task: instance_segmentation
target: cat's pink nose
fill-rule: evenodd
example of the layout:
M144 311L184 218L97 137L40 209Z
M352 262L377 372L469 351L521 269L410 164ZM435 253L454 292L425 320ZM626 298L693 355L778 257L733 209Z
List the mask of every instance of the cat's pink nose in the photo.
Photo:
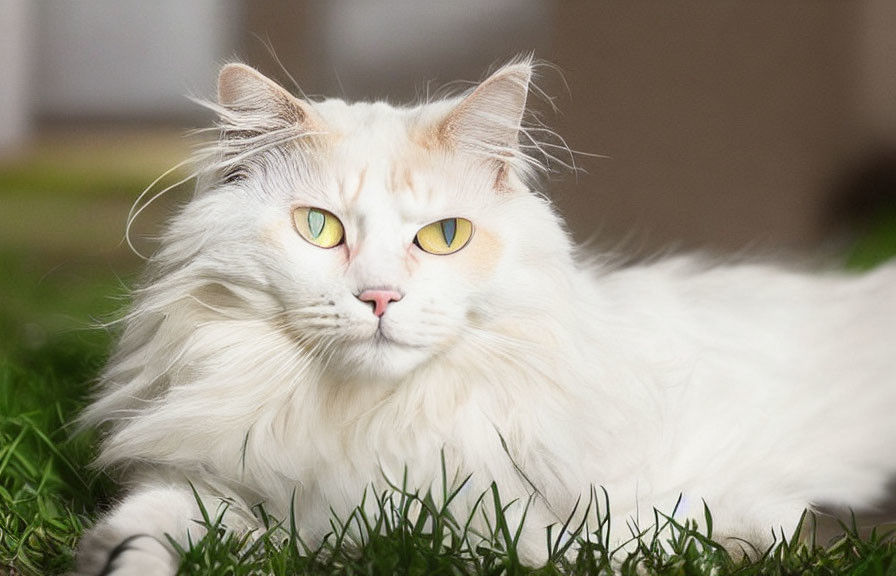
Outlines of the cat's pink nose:
M360 301L374 303L374 308L373 312L377 317L381 317L386 311L387 307L390 302L395 302L400 300L402 296L399 292L392 290L381 290L376 289L372 290L363 290L357 297Z

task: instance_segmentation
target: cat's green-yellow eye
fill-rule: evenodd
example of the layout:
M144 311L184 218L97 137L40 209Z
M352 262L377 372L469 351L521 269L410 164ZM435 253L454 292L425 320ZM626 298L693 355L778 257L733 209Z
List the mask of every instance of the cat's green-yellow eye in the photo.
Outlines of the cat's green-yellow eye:
M344 229L342 223L331 213L320 208L300 207L293 210L293 218L296 229L303 238L310 243L323 248L332 248L342 243L344 236Z
M471 221L461 218L448 218L430 224L420 229L415 238L415 243L426 252L437 255L445 255L454 253L466 246L472 236L473 228Z

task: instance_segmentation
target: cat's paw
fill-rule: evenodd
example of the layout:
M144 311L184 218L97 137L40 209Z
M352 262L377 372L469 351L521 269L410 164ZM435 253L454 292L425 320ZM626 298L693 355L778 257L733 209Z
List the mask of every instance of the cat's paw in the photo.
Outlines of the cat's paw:
M80 576L176 576L179 564L177 557L165 546L152 536L139 534L126 538L107 553L101 553L97 550L82 556L82 562L76 574Z

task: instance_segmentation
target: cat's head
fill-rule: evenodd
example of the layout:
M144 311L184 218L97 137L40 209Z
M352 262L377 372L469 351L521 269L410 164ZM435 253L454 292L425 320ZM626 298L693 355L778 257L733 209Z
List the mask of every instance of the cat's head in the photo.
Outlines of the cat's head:
M178 239L159 253L163 260L185 252L193 272L223 286L246 288L245 293L266 295L269 299L244 297L247 306L257 305L259 317L276 313L276 324L295 338L296 345L318 356L334 374L397 379L429 361L486 332L490 323L510 321L526 307L538 307L552 290L551 266L570 257L567 237L546 199L530 191L535 162L528 154L522 126L532 70L529 60L508 64L462 96L406 107L394 107L381 102L348 104L340 100L311 101L297 98L247 65L227 64L220 72L217 109L222 124L212 182L204 184L169 233ZM274 301L276 312L260 303Z

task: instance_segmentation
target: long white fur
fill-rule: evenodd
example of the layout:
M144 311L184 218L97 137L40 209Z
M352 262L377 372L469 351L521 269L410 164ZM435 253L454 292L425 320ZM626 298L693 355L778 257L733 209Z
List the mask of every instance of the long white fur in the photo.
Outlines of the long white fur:
M544 527L563 519L597 485L609 493L616 542L631 536L625 523L650 524L653 507L669 513L682 495L677 516L702 519L702 498L713 512L716 532L767 543L774 529L792 530L804 509L824 501L864 508L882 497L896 466L892 448L896 435L896 271L891 265L861 276L838 273L809 274L756 263L721 265L686 256L623 268L581 256L551 205L532 188L534 162L519 143L532 62L523 59L507 65L466 96L401 109L381 103L299 102L246 66L229 64L222 72L218 103L222 140L202 153L204 165L195 197L172 222L125 319L119 342L82 423L105 430L98 465L120 469L128 487L123 500L86 535L79 553L79 574L99 574L118 543L138 533L109 568L115 574L174 574L165 534L182 543L201 534L193 487L211 510L228 501L227 525L237 532L257 527L250 508L260 502L276 518L294 512L302 536L312 544L329 532L331 512L347 517L370 487L384 489L407 473L409 487L441 493L441 457L454 483L470 474L469 483L453 505L460 517L494 480L517 521L531 499L521 550L531 562L544 558ZM418 228L445 217L467 217L476 227L471 244L452 256L425 255L411 243ZM302 240L290 223L294 206L321 207L339 216L347 232L345 245L327 251ZM373 286L402 291L380 322L354 294Z

